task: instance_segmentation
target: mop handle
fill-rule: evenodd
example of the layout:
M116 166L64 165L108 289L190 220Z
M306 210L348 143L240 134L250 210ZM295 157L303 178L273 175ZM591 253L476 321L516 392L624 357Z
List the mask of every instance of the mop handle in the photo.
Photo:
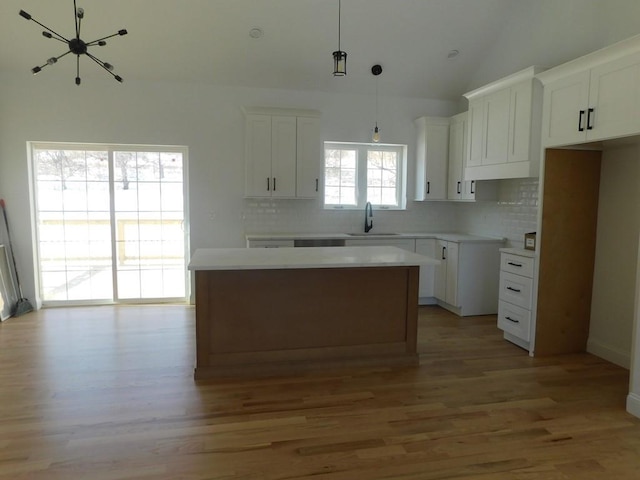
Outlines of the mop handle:
M19 279L16 261L14 255L9 226L5 205L4 199L0 199L0 206L2 209L5 224L7 232L7 235L9 243L9 248L10 250L16 278L16 282L18 286L20 293L21 298L22 296L21 285Z

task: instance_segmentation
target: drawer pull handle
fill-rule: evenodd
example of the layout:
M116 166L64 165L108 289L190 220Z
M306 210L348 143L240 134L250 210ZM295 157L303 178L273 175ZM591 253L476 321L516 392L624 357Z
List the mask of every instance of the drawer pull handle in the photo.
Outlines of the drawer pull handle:
M519 293L522 291L520 289L512 288L514 287L507 286L506 289L514 292Z
M509 265L517 267L522 267L523 265L524 264L520 264L512 262L508 262L508 266Z
M514 319L508 316L505 316L505 319L513 323L519 323L519 320Z

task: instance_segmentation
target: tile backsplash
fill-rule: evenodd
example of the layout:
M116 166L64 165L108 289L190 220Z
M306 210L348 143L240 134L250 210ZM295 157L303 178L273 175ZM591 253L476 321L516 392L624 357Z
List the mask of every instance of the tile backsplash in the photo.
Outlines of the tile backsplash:
M498 201L457 204L457 224L459 231L478 235L497 236L506 237L509 247L524 247L524 234L536 230L538 210L538 178L527 178L525 179L516 179L500 180L498 184Z
M480 235L506 237L510 247L523 247L524 234L536 230L538 206L538 178L499 180L497 202L409 202L406 211L394 211L374 210L374 232L460 232ZM360 210L325 210L319 200L265 199L244 199L242 216L245 233L279 233L283 232L314 233L358 232L363 230L364 212Z

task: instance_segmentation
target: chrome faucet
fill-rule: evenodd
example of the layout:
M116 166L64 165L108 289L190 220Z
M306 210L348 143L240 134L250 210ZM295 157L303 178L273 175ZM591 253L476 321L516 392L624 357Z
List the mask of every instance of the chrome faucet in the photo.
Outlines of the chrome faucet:
M365 206L365 215L364 232L366 233L370 231L373 227L373 223L372 219L373 215L372 206L370 202L367 202Z

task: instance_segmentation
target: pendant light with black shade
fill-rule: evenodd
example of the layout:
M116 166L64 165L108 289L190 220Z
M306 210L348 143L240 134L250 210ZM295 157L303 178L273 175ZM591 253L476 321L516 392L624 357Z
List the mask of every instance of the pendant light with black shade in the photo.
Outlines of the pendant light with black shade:
M341 50L340 42L341 36L341 0L338 0L339 5L338 14L338 50L333 52L334 66L333 76L346 76L346 67L347 53Z
M375 121L375 125L372 136L372 141L376 143L380 142L380 134L377 122L378 114L378 80L376 77L376 100ZM371 67L371 71L374 76L377 77L382 73L382 69L381 65L377 64Z

